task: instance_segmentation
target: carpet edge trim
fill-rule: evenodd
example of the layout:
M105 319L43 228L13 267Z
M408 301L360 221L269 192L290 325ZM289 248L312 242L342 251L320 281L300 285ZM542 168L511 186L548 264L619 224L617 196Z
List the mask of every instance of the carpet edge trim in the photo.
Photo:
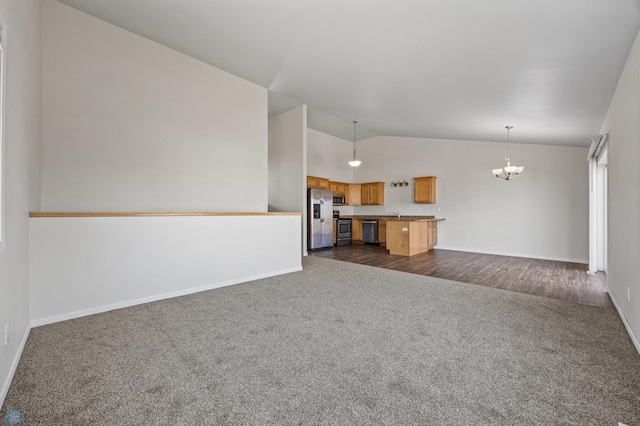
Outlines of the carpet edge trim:
M110 311L161 300L173 298L232 285L238 284L285 274L301 271L303 268L301 266L276 271L233 279L177 291L171 292L110 304L52 316L38 319L31 319L30 327L37 327L54 323Z

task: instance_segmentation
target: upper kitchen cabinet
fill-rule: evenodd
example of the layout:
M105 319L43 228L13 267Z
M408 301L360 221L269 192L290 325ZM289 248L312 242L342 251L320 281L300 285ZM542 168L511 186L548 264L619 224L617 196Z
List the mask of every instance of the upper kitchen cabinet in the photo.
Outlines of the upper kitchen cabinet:
M353 206L358 206L362 205L361 200L361 185L359 184L349 184L349 191L347 204Z
M428 176L426 177L422 177L414 178L414 203L421 204L436 204L436 176Z
M310 188L329 190L329 180L330 179L311 176L307 176L307 187Z
M361 184L361 205L384 205L384 182L376 182L372 183L367 183Z
M344 183L340 182L336 182L330 181L329 184L329 189L335 194L341 195L345 195L345 197L348 193L348 190L349 184Z

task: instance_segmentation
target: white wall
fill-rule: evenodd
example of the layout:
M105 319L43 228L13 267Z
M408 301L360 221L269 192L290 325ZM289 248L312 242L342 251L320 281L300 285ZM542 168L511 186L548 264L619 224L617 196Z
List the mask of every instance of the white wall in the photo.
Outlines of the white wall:
M354 168L347 164L353 157L353 142L320 132L312 129L308 129L308 175L328 178L334 181L352 183L354 176ZM340 207L334 207L343 215L349 215L353 213L353 208L348 206L342 206ZM362 142L357 142L358 159L360 157L359 152Z
M334 181L343 182L351 182L354 175L354 168L348 165L353 156L353 142L326 134L312 129L308 129L308 166L307 170L309 175L314 176L329 178ZM363 142L358 142L356 146L358 152Z
M363 163L353 171L354 175L350 182L385 181L385 205L354 207L354 214L389 214L398 210L404 215L436 215L447 219L439 224L439 248L527 257L584 262L588 262L588 171L586 162L587 148L512 144L512 157L514 164L525 166L525 171L521 177L508 182L494 177L490 169L504 166L505 142L478 142L392 137L375 137L358 143L358 156ZM421 205L413 203L413 177L428 176L437 176L437 205ZM312 151L310 137L309 171L334 180L335 167L340 167L343 162L331 153ZM405 180L411 185L403 187L390 187L391 182ZM323 149L329 150L331 145L325 145ZM511 136L517 137L515 130Z
M38 169L40 126L40 0L0 0L0 9L6 28L6 69L4 175L3 184L5 245L0 250L0 407L4 399L23 344L29 328L28 211L38 207L39 188ZM4 345L4 325L9 323L9 345Z
M270 211L294 211L299 212L303 211L306 185L306 105L301 105L269 120L269 139L268 160L269 191L268 198Z
M240 78L54 1L44 1L43 5L42 50L42 210L114 211L267 211L267 90Z
M282 212L302 212L305 218L306 213L307 135L306 129L307 117L307 105L300 105L269 120L268 179L268 197L269 211ZM302 225L300 241L302 254L307 255L307 224L305 219Z
M620 313L632 335L639 352L640 324L640 264L640 194L637 187L640 180L640 171L637 166L640 160L640 84L638 76L640 69L640 36L635 41L620 79L606 118L601 129L601 133L609 133L608 146L608 211L609 227L608 275L609 291L617 306ZM631 291L631 300L627 302L627 288Z
M118 308L290 272L301 270L300 239L301 215L261 215L256 216L134 217L46 218L30 218L31 306L31 317L34 326Z

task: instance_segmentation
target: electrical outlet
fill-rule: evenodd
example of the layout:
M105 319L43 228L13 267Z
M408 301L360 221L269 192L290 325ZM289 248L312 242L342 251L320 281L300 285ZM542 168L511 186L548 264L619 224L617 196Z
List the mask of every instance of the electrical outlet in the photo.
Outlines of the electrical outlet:
M627 287L627 302L630 302L630 287Z
M9 323L6 323L4 327L4 345L8 345L9 341Z
M470 237L469 236L465 236L465 240L468 244L470 241Z
M245 256L240 256L240 263L244 265L245 264L247 263L246 258Z

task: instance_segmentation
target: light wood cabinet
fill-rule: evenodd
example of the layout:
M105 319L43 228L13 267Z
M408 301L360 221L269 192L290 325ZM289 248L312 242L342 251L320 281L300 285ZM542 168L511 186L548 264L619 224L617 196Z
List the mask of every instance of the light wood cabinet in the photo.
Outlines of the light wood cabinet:
M307 176L307 187L309 188L313 188L329 190L329 179L325 178L311 176Z
M379 218L378 223L378 240L381 246L386 246L386 236L387 224L386 226L387 221Z
M387 242L386 246L390 254L406 256L411 256L432 250L437 243L437 221L401 221L388 221L387 228Z
M340 182L330 181L326 178L311 176L307 176L307 188L313 188L330 190L335 194L345 196L345 205L357 206L364 205L384 205L384 182L378 182L358 184L351 184Z
M353 219L352 222L352 241L357 241L362 242L363 238L362 233L362 220L360 219Z
M384 182L376 182L372 183L367 183L361 184L361 205L384 205Z
M436 176L428 176L426 177L422 177L414 178L414 203L421 204L432 204L436 203Z
M359 184L349 184L349 191L348 200L347 204L353 206L358 206L362 205L361 202L361 185Z
M330 181L329 184L329 188L334 194L343 195L347 196L346 195L348 191L347 188L348 188L348 184L340 182L336 182Z

